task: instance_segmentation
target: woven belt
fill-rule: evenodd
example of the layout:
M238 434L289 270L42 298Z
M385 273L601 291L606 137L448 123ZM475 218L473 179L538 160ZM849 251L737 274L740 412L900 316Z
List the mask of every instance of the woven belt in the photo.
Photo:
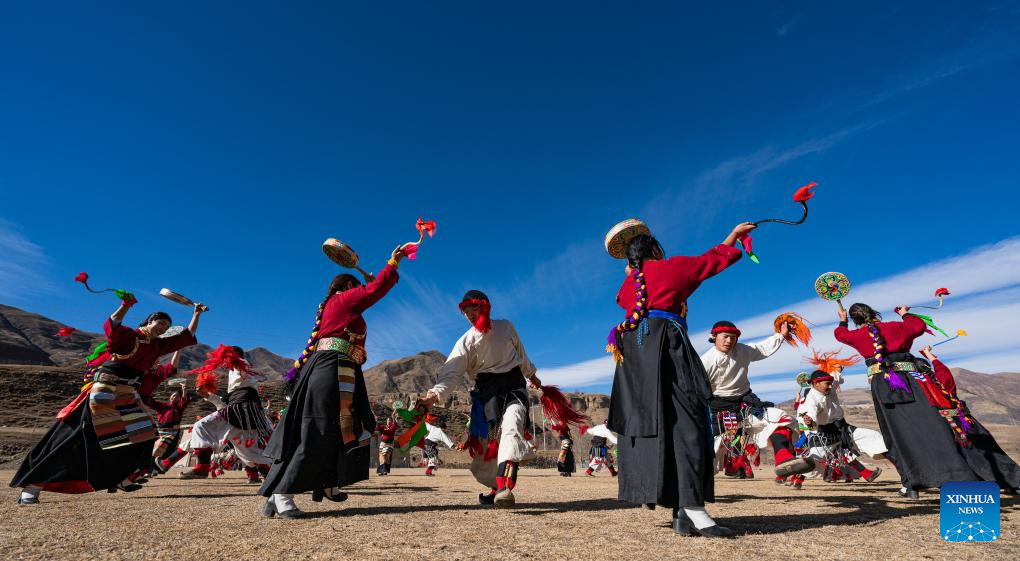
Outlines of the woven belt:
M336 337L321 338L316 345L316 351L322 351L329 350L338 351L352 361L360 365L364 364L367 360L367 353L364 347L359 345L354 344L344 339Z
M94 375L93 382L95 383L99 383L123 385L129 385L137 388L140 384L140 381L138 377L129 379L122 378L112 374L102 372L98 372Z
M892 362L892 370L898 372L913 372L917 371L917 365L913 362ZM868 373L869 377L882 372L882 363L876 363L868 367Z

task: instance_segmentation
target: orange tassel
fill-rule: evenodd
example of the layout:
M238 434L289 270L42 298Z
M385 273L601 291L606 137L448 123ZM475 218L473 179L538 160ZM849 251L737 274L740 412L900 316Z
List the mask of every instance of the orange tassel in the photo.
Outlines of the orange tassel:
M859 363L861 359L860 355L855 355L850 358L846 359L838 357L839 351L832 351L824 353L820 355L816 351L812 349L813 357L805 359L805 362L815 365L817 369L830 374L836 373L838 367L848 367Z
M783 323L789 324L790 329L785 339L790 345L796 347L798 341L807 346L812 338L811 332L807 325L807 320L798 314L791 312L780 314L774 321L774 328L776 333L780 333Z

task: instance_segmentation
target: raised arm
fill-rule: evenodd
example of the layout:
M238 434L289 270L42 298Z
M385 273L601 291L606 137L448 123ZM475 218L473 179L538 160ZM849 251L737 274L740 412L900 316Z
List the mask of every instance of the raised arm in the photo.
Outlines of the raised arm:
M782 333L777 333L757 343L747 345L750 361L759 361L769 357L776 353L782 345L784 339Z
M340 298L348 304L355 313L360 314L383 298L395 285L399 279L399 275L397 271L399 262L404 256L399 247L394 250L390 259L385 267L371 281L366 284L352 288L340 294Z

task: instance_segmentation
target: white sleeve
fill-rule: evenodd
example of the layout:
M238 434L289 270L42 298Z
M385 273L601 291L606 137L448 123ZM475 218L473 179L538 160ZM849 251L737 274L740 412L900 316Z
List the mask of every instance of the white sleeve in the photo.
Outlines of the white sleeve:
M449 447L447 448L453 449L455 446L454 442L450 438L442 429L438 429L438 436L441 441Z
M820 404L813 394L809 393L804 402L800 406L797 411L797 416L807 415L813 421L817 423L819 407Z
M470 356L470 351L466 344L467 333L455 344L455 345L443 366L440 369L437 377L437 381L430 391L435 392L441 400L452 385L458 384L467 373Z
M525 378L530 378L535 375L537 370L528 357L518 334L515 328L511 322L507 321L508 326L513 345L520 361L520 368Z
M758 361L767 358L777 352L783 343L783 338L781 334L777 333L772 336L764 340L754 344L745 346L751 351L749 353L750 361Z
M220 396L215 394L211 394L203 399L207 401L215 406L218 411L226 407L226 404Z

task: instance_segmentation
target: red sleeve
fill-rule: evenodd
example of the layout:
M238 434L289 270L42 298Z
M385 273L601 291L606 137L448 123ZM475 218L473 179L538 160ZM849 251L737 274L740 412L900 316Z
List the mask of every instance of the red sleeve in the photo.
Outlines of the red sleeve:
M159 366L155 369L154 376L158 381L156 385L161 383L172 376L177 372L177 368L172 365L171 363L167 363Z
M195 344L198 342L196 337L189 329L184 329L181 333L167 338L157 339L160 343L159 356L165 355Z
M741 251L734 247L723 244L719 244L701 256L684 258L684 273L686 274L688 283L696 286L705 280L718 274L741 259Z
M165 402L154 400L152 400L147 403L147 406L156 412L160 415L162 415L167 412L174 410L174 409L169 402Z
M932 363L935 377L940 383L944 389L954 395L957 395L957 389L954 378L950 370L942 362L936 359Z
M394 266L387 264L379 273L374 280L370 283L356 287L341 293L339 295L355 314L359 314L382 299L397 282L399 278L399 274Z
M834 332L834 336L837 341L844 344L852 346L852 342L850 336L851 332L848 327L842 325L838 325Z
M902 323L907 329L907 334L911 339L919 337L925 333L927 329L927 324L915 315L907 313L902 318Z
M112 319L108 317L104 323L103 328L104 334L111 347L116 347L127 338L134 334L134 330L124 326L122 322L114 328Z

